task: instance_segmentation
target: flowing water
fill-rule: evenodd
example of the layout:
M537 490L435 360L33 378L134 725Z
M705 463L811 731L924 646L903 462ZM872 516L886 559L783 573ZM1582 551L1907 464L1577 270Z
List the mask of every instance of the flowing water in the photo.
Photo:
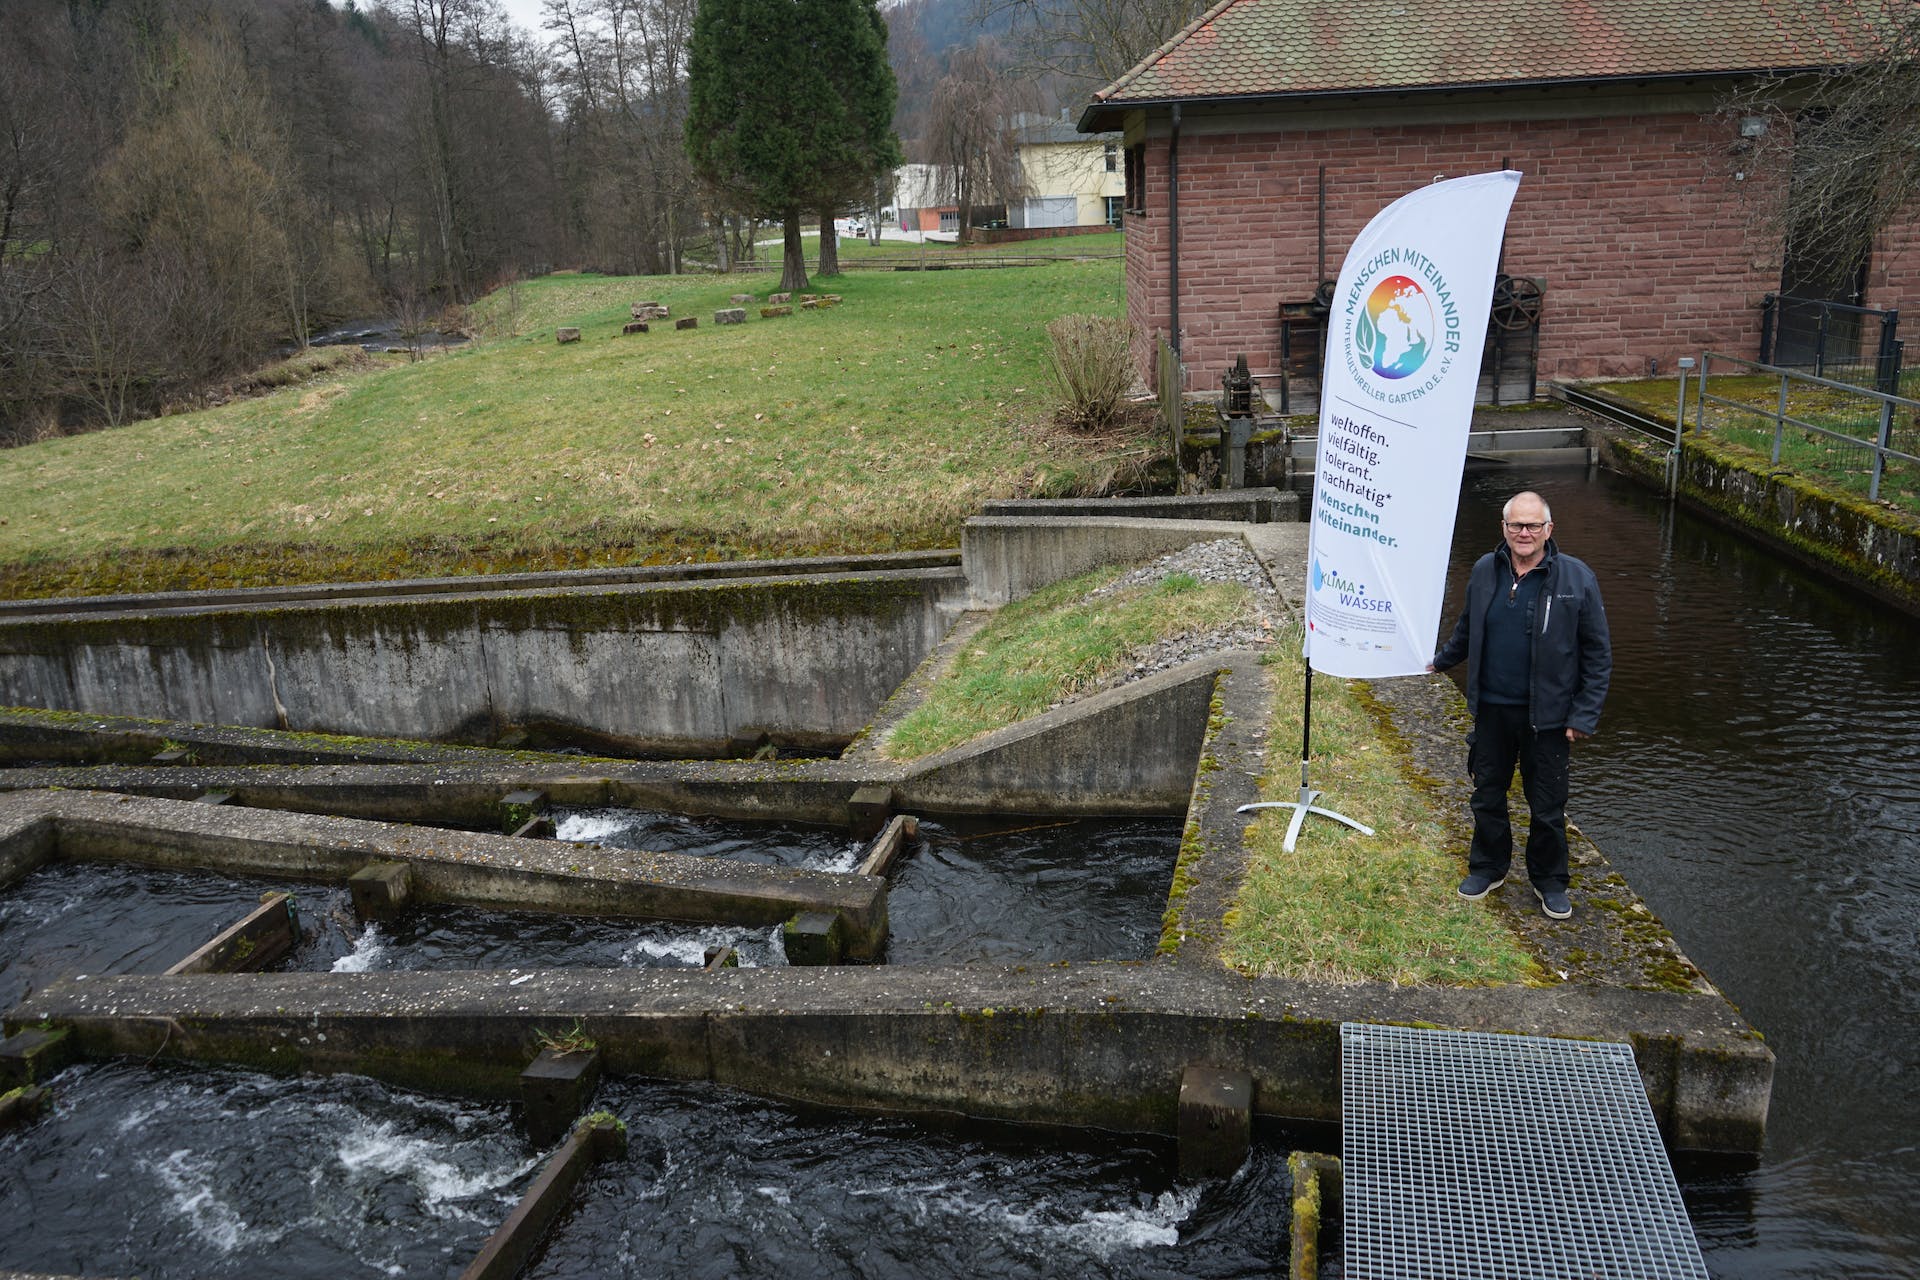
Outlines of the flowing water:
M537 1168L540 1156L516 1135L506 1106L408 1095L355 1076L279 1079L223 1069L149 1069L136 1062L81 1065L54 1078L54 1113L0 1139L0 1269L68 1275L170 1277L364 1277L457 1275L505 1216Z
M1712 1273L1723 1278L1912 1277L1920 1271L1920 730L1920 629L1603 473L1510 470L1469 475L1456 537L1452 601L1474 556L1495 544L1498 501L1518 487L1536 487L1552 502L1560 547L1594 565L1606 596L1617 656L1603 732L1577 752L1571 812L1672 928L1680 943L1765 1035L1779 1058L1767 1148L1754 1168L1682 1164L1681 1183ZM612 1081L601 1100L629 1120L634 1158L598 1170L534 1275L1261 1276L1283 1271L1288 1194L1282 1154L1293 1138L1273 1135L1230 1182L1176 1183L1165 1146L1131 1139L944 1130L914 1121L805 1113L703 1086ZM80 1066L59 1077L56 1115L0 1140L0 1268L111 1274L328 1276L456 1274L519 1191L540 1155L514 1136L507 1109L413 1097L350 1078L284 1081L225 1071L150 1071L134 1063ZM1047 824L922 824L923 839L895 874L892 963L1148 954L1179 834L1176 823ZM601 937L568 922L546 939L528 917L419 913L384 938L316 929L307 967L653 963L624 924ZM105 971L172 962L258 897L253 884L210 888L212 906L162 941L62 936L58 922L1 916L0 982L46 981L39 946L75 948L65 961ZM765 830L660 815L568 814L574 836L840 868L856 851L835 832L768 839ZM110 870L48 867L27 882L56 916L125 896L56 875ZM660 962L693 963L704 939L697 930L656 942Z
M1576 751L1569 817L1596 840L1692 957L1765 1036L1778 1058L1765 1156L1750 1172L1684 1166L1682 1185L1711 1269L1723 1278L1920 1276L1920 950L1920 624L1835 587L1607 472L1511 470L1470 473L1457 525L1447 610L1456 610L1471 560L1496 545L1499 503L1519 488L1537 488L1552 505L1557 546L1594 567L1604 593L1615 651L1613 684L1599 735Z
M1002 1128L947 1132L913 1120L808 1114L700 1085L652 1085L621 1081L603 1090L602 1101L629 1121L630 1159L599 1166L569 1219L528 1275L576 1280L652 1275L718 1280L803 1276L984 1280L991 1277L1236 1277L1284 1275L1291 1200L1284 1134L1270 1135L1233 1179L1185 1183L1172 1179L1173 1151L1165 1144L1118 1136L1068 1139Z

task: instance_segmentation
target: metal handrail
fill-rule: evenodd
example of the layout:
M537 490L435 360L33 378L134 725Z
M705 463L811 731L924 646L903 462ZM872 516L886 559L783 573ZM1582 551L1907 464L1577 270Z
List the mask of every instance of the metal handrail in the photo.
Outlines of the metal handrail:
M1890 447L1893 413L1897 407L1920 411L1920 401L1722 353L1705 352L1699 374L1694 429L1706 430L1705 407L1708 402L1774 421L1775 429L1770 461L1772 466L1779 466L1786 425L1873 450L1874 461L1869 482L1869 501L1877 501L1886 461L1889 457L1920 465L1920 458ZM1869 440L1792 416L1787 411L1789 389L1792 383L1808 384L1866 398L1880 403L1877 440ZM1769 412L1744 402L1712 394L1707 390L1712 362L1718 360L1749 371L1780 378L1780 389L1775 409Z

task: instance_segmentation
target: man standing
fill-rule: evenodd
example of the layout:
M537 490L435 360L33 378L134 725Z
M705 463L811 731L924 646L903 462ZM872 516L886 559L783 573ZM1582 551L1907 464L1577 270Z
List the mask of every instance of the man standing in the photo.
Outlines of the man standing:
M1466 697L1475 725L1468 739L1474 831L1460 897L1479 901L1504 883L1514 849L1507 796L1517 761L1530 813L1526 858L1528 877L1546 915L1556 920L1571 917L1569 859L1564 815L1572 744L1595 732L1611 675L1610 635L1596 578L1585 563L1557 551L1550 509L1538 494L1522 491L1503 507L1503 543L1472 567L1462 616L1427 670L1444 670L1466 659Z

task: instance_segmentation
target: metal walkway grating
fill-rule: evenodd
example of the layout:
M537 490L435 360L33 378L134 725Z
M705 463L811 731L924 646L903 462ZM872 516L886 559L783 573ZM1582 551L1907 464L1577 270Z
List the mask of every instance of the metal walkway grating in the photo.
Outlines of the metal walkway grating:
M1344 1253L1347 1280L1577 1280L1645 1278L1709 1280L1628 1045L1347 1023L1342 1026Z

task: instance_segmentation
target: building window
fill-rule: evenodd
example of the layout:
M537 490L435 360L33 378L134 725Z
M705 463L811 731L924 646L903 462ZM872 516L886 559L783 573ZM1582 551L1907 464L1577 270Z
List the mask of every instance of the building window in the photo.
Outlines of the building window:
M1144 215L1146 211L1145 148L1142 143L1127 147L1125 153L1126 166L1124 179L1125 191L1125 208L1127 212L1138 215Z
M1118 172L1120 168L1119 143L1109 142L1104 145L1104 167L1106 172L1111 173Z
M1105 197L1105 220L1108 226L1118 229L1122 224L1123 198L1115 196Z

